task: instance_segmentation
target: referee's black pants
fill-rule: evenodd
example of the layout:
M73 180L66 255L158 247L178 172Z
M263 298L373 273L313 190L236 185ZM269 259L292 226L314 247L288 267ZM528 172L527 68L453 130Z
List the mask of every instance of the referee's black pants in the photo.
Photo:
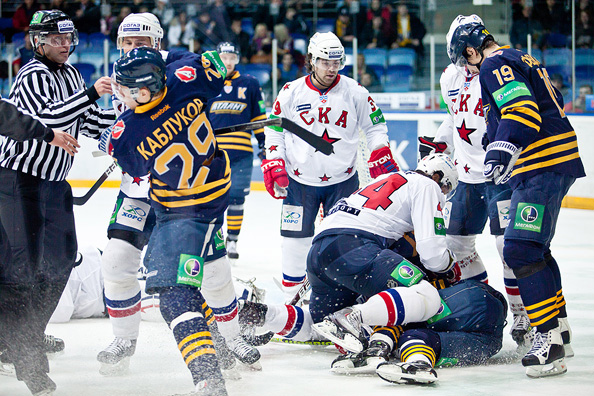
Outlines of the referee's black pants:
M23 380L39 372L49 372L49 365L43 349L43 337L46 326L58 302L75 262L77 248L71 189L66 181L52 182L20 172L0 167L0 274L0 337L15 365L18 379Z

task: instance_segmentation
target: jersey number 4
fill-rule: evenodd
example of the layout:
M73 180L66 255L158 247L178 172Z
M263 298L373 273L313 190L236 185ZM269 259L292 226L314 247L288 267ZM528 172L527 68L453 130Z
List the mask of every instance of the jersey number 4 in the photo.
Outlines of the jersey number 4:
M358 194L368 198L362 206L376 211L380 206L384 211L394 202L389 199L389 197L392 193L407 183L407 179L401 175L396 173L387 178L371 184L360 190Z

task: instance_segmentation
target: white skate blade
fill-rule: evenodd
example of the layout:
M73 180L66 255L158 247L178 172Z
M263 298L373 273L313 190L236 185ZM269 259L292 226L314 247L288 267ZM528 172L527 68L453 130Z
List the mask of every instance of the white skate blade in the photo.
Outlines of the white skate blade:
M349 352L358 353L363 350L363 345L356 337L349 333L345 333L344 338L340 338L336 335L338 331L337 325L329 321L325 320L321 322L312 325L312 329L318 334L327 339L340 346Z
M558 375L564 374L567 370L567 367L563 358L561 358L549 364L543 365L526 366L526 375L531 378L539 378Z
M238 370L238 365L236 364L233 368L226 370L221 369L221 371L222 375L225 380L240 380L242 377L239 371Z
M47 356L49 360L52 360L62 355L64 355L65 351L63 350L53 353L46 353L46 357Z
M239 363L236 367L240 368L244 371L262 371L262 366L260 362L258 361L252 364L245 364L238 360L238 364Z
M129 370L130 357L125 357L115 364L102 363L99 372L100 374L106 376L121 376L127 374Z
M421 372L414 374L404 373L399 365L387 364L381 366L377 368L376 372L379 377L386 381L394 383L405 384L413 382L419 384L430 384L438 381L437 377L428 372Z
M13 364L4 363L0 363L0 375L15 377L16 377L15 369Z
M367 364L359 367L354 367L352 360L344 360L337 362L333 364L330 370L333 373L340 375L366 375L375 374L377 367L380 363L386 362L386 360L380 357L370 357L365 360Z

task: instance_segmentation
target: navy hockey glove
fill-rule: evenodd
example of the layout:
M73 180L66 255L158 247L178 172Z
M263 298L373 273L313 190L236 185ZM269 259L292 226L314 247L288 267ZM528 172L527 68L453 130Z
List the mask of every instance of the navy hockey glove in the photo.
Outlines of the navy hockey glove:
M258 157L261 161L265 159L266 158L266 154L265 143L266 142L262 141L258 143L259 153L258 152Z
M111 139L112 127L110 126L103 131L100 137L98 145L99 150L109 155L112 155L113 149L113 147L111 143Z
M419 142L419 147L420 159L422 159L426 156L432 153L443 153L447 148L447 144L444 142L435 142L433 137L422 136L418 138Z
M484 162L485 166L483 174L488 180L492 180L496 184L503 184L507 182L511 176L513 169L513 167L521 152L521 148L516 147L514 144L504 141L496 141L487 145L487 151Z
M368 161L368 165L371 177L375 178L382 174L399 171L399 168L394 159L391 151L389 146L384 146L380 148L375 150L371 153Z

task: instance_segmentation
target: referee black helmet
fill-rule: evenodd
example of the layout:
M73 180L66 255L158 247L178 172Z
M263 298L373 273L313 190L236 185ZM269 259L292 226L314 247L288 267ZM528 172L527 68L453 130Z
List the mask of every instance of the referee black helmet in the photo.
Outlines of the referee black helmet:
M29 28L30 40L35 51L37 51L38 47L43 44L52 44L48 42L48 35L67 34L71 44L70 55L73 51L78 43L78 32L69 16L60 10L42 10L37 12L33 15Z

